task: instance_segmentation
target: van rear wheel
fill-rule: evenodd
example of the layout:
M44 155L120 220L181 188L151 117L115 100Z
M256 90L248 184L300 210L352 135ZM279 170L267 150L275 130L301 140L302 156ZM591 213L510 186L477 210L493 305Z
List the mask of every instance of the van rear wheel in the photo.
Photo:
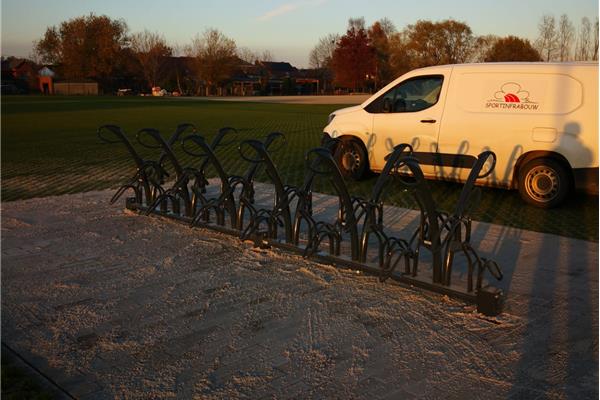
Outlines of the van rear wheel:
M360 180L365 176L368 163L367 154L361 143L351 139L342 139L340 144L337 147L335 153L335 160L341 172L345 177L349 177L355 180Z
M571 184L567 170L562 164L551 158L540 158L529 161L519 172L519 192L524 201L534 206L541 208L552 208L558 206L564 201L570 190Z

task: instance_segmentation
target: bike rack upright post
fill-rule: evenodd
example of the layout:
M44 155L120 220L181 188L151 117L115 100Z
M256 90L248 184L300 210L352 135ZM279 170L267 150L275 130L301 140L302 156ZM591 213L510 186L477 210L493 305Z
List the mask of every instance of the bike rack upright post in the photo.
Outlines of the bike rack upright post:
M161 183L168 174L158 162L150 160L144 160L135 149L121 128L115 125L101 125L97 131L97 135L102 142L111 144L116 143L123 143L134 162L136 167L136 172L132 178L118 189L111 199L111 204L114 204L127 189L133 189L135 196L135 201L140 204L152 204L156 196L163 191ZM113 138L106 136L109 131L115 137Z

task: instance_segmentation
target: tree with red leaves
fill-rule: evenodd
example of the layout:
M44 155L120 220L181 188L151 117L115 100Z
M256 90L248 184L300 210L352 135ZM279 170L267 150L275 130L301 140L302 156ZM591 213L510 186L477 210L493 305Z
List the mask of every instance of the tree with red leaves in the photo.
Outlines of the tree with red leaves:
M391 69L390 62L390 36L396 32L392 22L385 18L380 21L376 21L368 30L368 34L371 44L375 51L376 72L375 75L375 90L385 85L395 78L394 74Z
M375 50L370 41L365 27L364 18L358 19L350 19L348 29L345 35L340 38L333 54L332 63L332 68L335 76L334 81L339 86L352 89L353 91L364 90L368 86L367 82L373 79L375 75L376 57Z

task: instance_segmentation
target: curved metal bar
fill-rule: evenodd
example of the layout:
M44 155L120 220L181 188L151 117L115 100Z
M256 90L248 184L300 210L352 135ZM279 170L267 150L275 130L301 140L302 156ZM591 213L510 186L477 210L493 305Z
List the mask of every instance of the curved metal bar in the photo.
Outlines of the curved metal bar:
M197 170L204 172L206 168L211 161L207 154L202 152L198 153L191 150L185 145L190 141L186 138L195 134L199 135L199 134L196 130L190 135L181 140L182 150L187 154L195 157L202 158L201 163ZM213 152L216 152L217 148L220 147L229 145L235 141L233 140L226 143L222 143L223 139L231 132L235 133L239 132L235 128L229 127L225 127L220 129L210 144L210 147Z
M220 225L224 225L224 216L223 211L226 210L230 218L232 229L237 229L237 212L234 197L234 187L231 186L229 177L226 173L222 165L218 159L210 145L207 144L203 137L197 134L191 134L183 139L181 143L192 142L199 147L206 156L208 161L214 168L221 181L221 194L218 199L214 199L201 206L200 210L209 209L214 209L217 214L217 221ZM199 223L202 212L198 212L192 221L192 225Z
M176 179L179 179L183 174L183 169L170 147L161 136L159 131L155 129L151 128L144 128L137 132L136 137L137 141L143 146L148 148L159 149L163 150L158 162L162 166L161 159L167 158L170 162L174 169L176 174ZM155 144L145 142L141 139L148 135L154 140Z
M341 210L353 210L353 203L342 175L331 153L331 148L319 147L308 151L305 156L305 163L308 170L305 176L305 182L303 186L298 192L299 196L293 226L293 238L295 245L299 242L301 219L314 221L312 214L312 195L312 186L316 175L326 175L333 186L339 199L340 210L336 224L314 223L316 230L309 237L309 241L307 246L309 253L317 251L324 234L330 238L330 253L334 254L339 251L339 243L342 237L342 231L347 231L350 236L351 259L357 261L359 257L359 240L356 219L353 212L349 212L341 219ZM330 142L329 147L334 143Z
M409 273L410 269L410 261L413 256L413 253L408 242L402 239L392 237L388 237L384 245L385 252L383 264L379 267L381 268L380 281L385 281L390 277L400 261L404 259L405 263L405 274Z
M243 222L244 204L253 202L253 181L255 175L260 165L264 165L265 171L275 189L275 196L272 210L258 214L251 213L251 223L257 230L259 225L253 218L263 218L267 213L270 217L269 223L272 229L269 233L272 237L277 235L274 231L279 223L282 223L285 230L285 239L288 243L292 242L292 225L290 207L290 203L295 191L285 186L270 155L270 147L280 138L286 139L281 132L273 132L267 136L264 142L252 139L242 142L239 147L239 151L242 158L252 163L250 170L246 178L248 181L247 185L252 188L252 193L248 189L242 195L246 202L240 202L238 216L239 230L243 229ZM249 147L255 154L253 158L243 150Z
M102 125L97 129L97 134L101 141L112 144L120 142L124 144L129 152L135 163L138 169L142 168L144 160L142 158L137 152L125 135L121 128L115 125ZM104 131L109 131L116 136L117 140L112 140L104 135Z
M419 227L411 240L417 241L413 259L413 277L417 274L420 247L426 247L432 254L433 283L442 284L444 283L442 256L442 244L441 237L440 216L436 204L431 195L431 192L420 167L417 160L412 157L403 157L396 165L396 172L404 167L408 168L412 181L398 173L397 180L408 189L415 199L419 207L421 213Z
M372 191L371 201L374 203L379 203L381 199L384 190L390 181L390 179L394 174L398 174L402 163L402 157L411 156L413 152L413 147L409 144L404 143L395 146L392 152L385 157L386 163Z
M366 262L368 247L369 237L371 233L376 233L379 240L379 264L381 268L384 262L383 255L383 249L385 245L381 237L387 238L383 232L383 203L382 198L384 194L384 189L388 188L392 178L398 171L402 163L402 158L412 154L412 146L408 144L398 144L394 149L386 158L386 163L373 188L371 198L367 201L360 199L354 199L356 204L355 213L357 208L362 208L362 213L358 215L358 221L362 215L364 215L360 243L360 258L361 262Z
M325 237L329 239L330 254L336 256L340 256L340 245L342 238L341 231L338 225L320 221L315 223L314 224L313 233L310 237L303 253L303 257L308 257L317 252L321 243Z
M475 186L476 180L487 177L493 172L496 162L496 154L490 151L485 151L479 154L461 191L454 213L446 218L446 226L447 234L444 240L444 252L443 283L450 286L454 256L456 252L463 252L467 258L469 268L468 285L468 291L473 291L473 285L472 283L475 266L477 266L478 281L477 286L479 290L481 285L480 279L484 270L483 263L479 256L470 244L472 217L472 213L479 203L481 196L481 190ZM499 268L495 262L489 260L487 264L496 266L492 275L501 279L502 275ZM476 260L474 266L471 256ZM481 172L487 164L487 170Z
M469 175L463 187L455 210L454 215L458 217L463 217L468 210L474 208L475 205L470 204L473 196L476 180L489 176L494 170L496 163L496 155L491 151L484 151L478 155L477 159L472 167ZM492 160L490 165L486 171L482 172L482 169L488 164L490 159Z
M194 212L192 205L192 196L188 188L189 178L172 150L170 145L163 139L158 130L150 128L143 128L136 135L137 141L142 145L148 148L157 148L161 149L161 154L157 163L160 167L164 169L164 160L168 159L175 172L176 183L160 197L157 197L149 209L149 213L160 204L163 204L168 199L171 201L173 212L179 215L181 210L180 201L183 201L184 209L187 216L192 216ZM169 141L173 143L192 125L188 124L181 124L176 130ZM146 137L150 137L154 143L149 143L142 140Z
M264 146L268 149L270 154L276 153L283 149L287 144L287 140L284 134L278 131L275 131L268 134L264 141ZM276 143L280 143L277 146Z
M182 123L177 126L175 132L171 136L167 142L168 147L172 150L175 143L180 141L181 136L190 129L192 134L198 132L194 124L188 123ZM163 151L160 155L158 161L159 164L163 165L165 160L168 158L170 158L167 152Z
M128 189L133 189L136 200L139 204L143 204L145 199L146 204L152 204L157 193L162 191L160 184L166 172L161 166L152 161L147 161L142 158L125 135L121 128L115 125L101 125L97 131L97 135L104 143L123 143L133 159L137 169L135 175L125 184L119 188L111 200L111 204L117 201L120 197ZM104 134L108 131L114 135L116 139L111 139ZM154 180L153 176L157 177Z
M206 177L206 168L211 163L211 159L207 153L192 150L189 145L190 141L185 138L181 140L182 150L187 154L200 159L200 165L196 168L192 167L184 168L184 174L185 178L183 184L187 185L192 178L194 183L191 186L191 202L188 214L194 215L200 206L208 201L203 195L206 191L208 184ZM226 127L220 129L210 144L210 148L214 151L220 146L228 144L222 142L226 135L231 132L237 133L236 128ZM193 135L198 133L193 124L183 124L178 126L177 130L169 140L174 142L178 141L182 134L191 128ZM208 222L208 213L203 212L205 221Z
M223 140L230 132L236 134L238 133L238 130L232 127L223 127L218 130L217 134L213 139L210 145L211 149L214 151L220 146L228 146L234 143L236 139L233 139L230 141L224 143L222 142Z
M295 193L297 200L296 210L294 213L292 231L292 243L298 246L300 237L301 225L302 220L309 217L312 218L312 187L317 174L309 168L304 179L303 185L299 188L295 188ZM326 137L322 145L322 148L331 153L342 141L337 138ZM305 164L316 163L320 162L318 158L315 158L311 163L308 152L305 156Z

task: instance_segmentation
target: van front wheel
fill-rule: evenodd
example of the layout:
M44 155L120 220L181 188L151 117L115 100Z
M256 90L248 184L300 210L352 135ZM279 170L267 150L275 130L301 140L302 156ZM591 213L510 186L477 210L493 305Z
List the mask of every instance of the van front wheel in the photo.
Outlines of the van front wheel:
M335 160L341 172L345 177L349 177L355 180L359 180L365 176L368 164L366 151L362 145L355 140L345 139L337 146L335 153Z
M552 208L557 206L563 202L570 190L570 180L567 170L560 163L553 159L547 158L539 158L529 161L519 172L519 192L524 201L537 207L544 208Z

